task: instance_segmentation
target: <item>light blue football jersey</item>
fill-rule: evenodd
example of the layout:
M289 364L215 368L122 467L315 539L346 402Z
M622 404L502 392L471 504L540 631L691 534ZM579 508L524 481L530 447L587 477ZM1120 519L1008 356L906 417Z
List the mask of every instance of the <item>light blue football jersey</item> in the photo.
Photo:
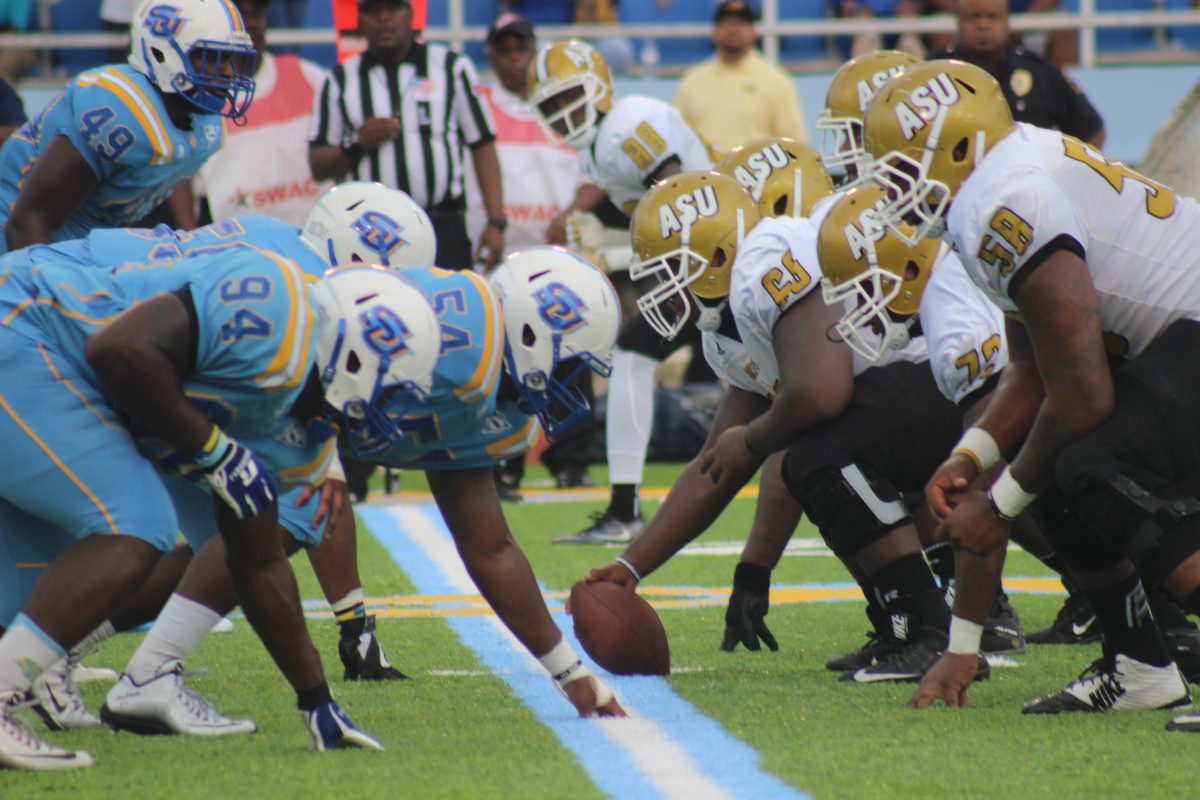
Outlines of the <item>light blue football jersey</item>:
M13 134L0 152L0 252L4 251L2 231L25 178L55 136L64 135L92 168L99 187L52 236L53 242L80 238L94 228L128 226L137 222L167 198L178 182L190 179L225 140L224 118L217 114L192 113L190 130L181 130L171 121L160 93L146 77L129 65L112 65L79 74L40 112Z
M93 332L136 303L160 293L188 288L196 314L197 344L194 369L183 381L184 392L216 424L259 454L277 479L288 477L285 470L331 457L330 429L302 430L289 415L315 364L317 316L308 281L291 261L263 249L240 247L232 251L167 262L125 265L111 270L81 269L79 264L55 260L32 264L4 264L4 281L0 288L0 324L62 355L95 387L100 384L84 356L85 341ZM140 439L143 451L157 460L165 470L190 468L190 461L172 453L163 442ZM315 464L306 471L324 470ZM291 452L286 458L272 454Z
M497 402L497 391L503 369L504 329L499 301L485 281L472 273L430 269L405 269L405 274L427 295L440 321L443 341L430 396L408 419L410 432L402 442L374 460L384 465L411 469L450 470L488 466L527 450L538 434L537 420L518 410L515 402Z

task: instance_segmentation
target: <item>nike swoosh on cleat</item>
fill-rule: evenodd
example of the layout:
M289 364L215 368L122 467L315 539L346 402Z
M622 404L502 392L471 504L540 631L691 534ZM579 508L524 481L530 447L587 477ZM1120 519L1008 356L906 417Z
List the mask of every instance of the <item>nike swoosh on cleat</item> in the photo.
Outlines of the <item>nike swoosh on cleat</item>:
M55 710L58 714L62 714L67 710L67 706L61 703L50 686L46 686L47 693Z
M1095 617L1091 616L1084 624L1072 623L1072 633L1076 636L1081 636L1088 632L1095 621Z

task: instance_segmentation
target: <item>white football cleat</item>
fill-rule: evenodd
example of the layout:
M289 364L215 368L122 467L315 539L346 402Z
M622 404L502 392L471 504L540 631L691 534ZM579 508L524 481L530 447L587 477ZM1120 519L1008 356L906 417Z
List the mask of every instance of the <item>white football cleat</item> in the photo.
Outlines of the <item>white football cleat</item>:
M82 768L92 766L94 761L88 752L66 750L37 737L25 722L16 716L16 710L25 704L23 696L15 691L0 695L0 767L41 771Z
M123 674L108 694L101 712L101 720L112 728L146 734L174 734L212 736L256 732L256 724L250 720L234 720L226 717L201 695L187 686L182 662L174 661L162 666L154 677L142 684L138 684L127 674Z
M1176 708L1189 705L1191 700L1189 686L1174 662L1158 668L1118 653L1112 663L1102 658L1093 663L1074 681L1059 692L1025 703L1023 714L1054 714L1066 712L1097 712L1127 710L1146 710Z
M101 726L100 719L88 711L73 677L74 658L68 655L49 667L34 682L30 691L31 707L51 730L83 729Z
M217 621L210 630L210 633L225 633L232 632L235 628L234 622L227 617L223 617Z

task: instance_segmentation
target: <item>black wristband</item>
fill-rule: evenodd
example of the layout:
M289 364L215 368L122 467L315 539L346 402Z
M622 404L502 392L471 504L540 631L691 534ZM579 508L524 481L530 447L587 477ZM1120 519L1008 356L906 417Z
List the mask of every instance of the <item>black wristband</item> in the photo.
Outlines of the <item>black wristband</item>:
M487 224L495 227L502 232L506 230L508 223L508 218L501 216L497 217L489 217L487 220Z
M1009 523L1013 522L1015 518L1007 515L1000 509L995 501L991 490L989 489L986 496L990 508L1001 521Z
M297 707L302 711L310 711L332 701L333 697L327 683L323 683L318 686L313 688L297 692Z
M361 144L357 143L341 147L343 155L352 162L358 162L363 156L365 151Z
M741 562L735 568L734 579L733 583L734 587L762 593L769 592L771 569L758 565L745 562Z

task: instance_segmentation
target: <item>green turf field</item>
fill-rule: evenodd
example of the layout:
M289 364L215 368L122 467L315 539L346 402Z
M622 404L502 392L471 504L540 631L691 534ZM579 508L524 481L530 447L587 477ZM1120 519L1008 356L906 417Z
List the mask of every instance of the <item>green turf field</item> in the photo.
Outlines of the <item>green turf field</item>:
M758 752L764 769L814 798L969 796L998 798L1187 797L1195 790L1191 757L1200 738L1164 732L1169 711L1037 719L1019 715L1021 702L1056 689L1098 655L1098 647L1035 647L972 691L970 709L914 712L903 707L912 687L843 685L821 667L826 657L861 645L867 622L857 602L775 604L768 620L782 647L780 653L721 653L724 605L662 609L677 672L668 681L676 693ZM379 633L394 662L415 679L402 684L360 685L341 682L333 621L315 618L310 625L339 700L357 722L381 739L389 751L312 754L290 692L243 620L231 634L209 636L189 665L212 670L190 681L226 713L256 719L259 734L211 740L139 736L93 731L48 735L56 742L89 750L99 763L89 770L63 774L0 773L0 798L297 798L483 798L603 796L574 757L499 678L486 672L440 616L381 616ZM602 547L550 545L551 537L581 527L601 501L509 505L510 523L541 581L550 591L566 591L583 573L620 552ZM646 586L728 587L737 555L684 555L647 579ZM363 535L359 547L365 589L371 597L412 594L413 583L375 540ZM787 556L773 577L776 584L830 583L848 580L834 558ZM745 538L754 502L740 499L703 540L724 542ZM1060 603L1056 596L1013 594L1028 631L1048 625ZM138 642L138 634L113 638L89 661L119 668ZM1011 554L1007 575L1046 575L1039 563L1020 552ZM303 557L296 562L303 598L321 597ZM646 484L667 486L675 469L652 465ZM90 707L98 708L107 685L84 685ZM420 490L420 478L405 476L404 490ZM527 480L535 483L545 474L532 469ZM815 536L806 526L798 536Z

